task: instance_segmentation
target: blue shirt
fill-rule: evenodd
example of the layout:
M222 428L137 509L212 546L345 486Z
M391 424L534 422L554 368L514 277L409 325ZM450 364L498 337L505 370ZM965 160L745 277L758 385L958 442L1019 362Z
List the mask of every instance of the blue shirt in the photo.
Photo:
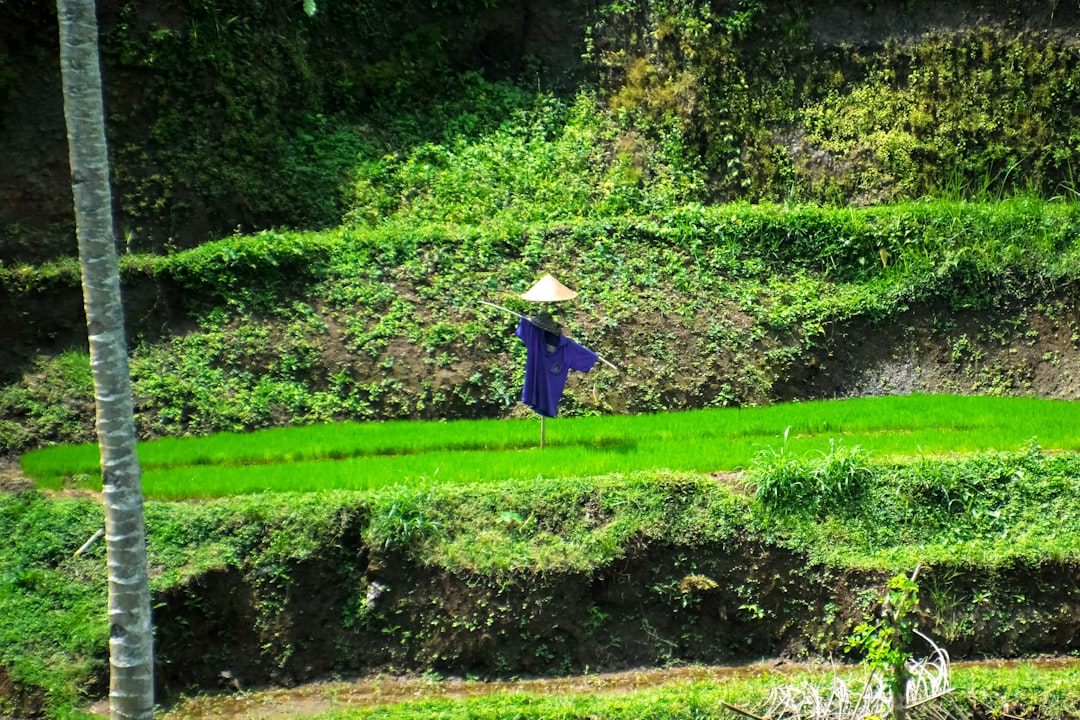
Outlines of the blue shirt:
M519 323L516 334L526 346L527 356L522 401L536 412L547 417L557 416L558 405L565 387L569 370L589 372L599 357L596 353L566 337L547 332L523 318Z

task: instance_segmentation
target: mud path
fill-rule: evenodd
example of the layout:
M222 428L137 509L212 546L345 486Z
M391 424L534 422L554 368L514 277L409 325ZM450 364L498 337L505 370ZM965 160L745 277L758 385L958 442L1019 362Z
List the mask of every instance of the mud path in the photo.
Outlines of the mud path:
M645 668L615 673L602 673L560 678L537 678L503 681L486 681L420 676L378 676L338 682L319 682L288 689L236 692L195 698L179 703L162 716L161 720L201 720L205 718L235 718L276 720L346 709L429 699L463 699L488 695L525 693L546 695L627 693L677 683L705 680L719 681L751 678L808 671L813 665L778 661L753 665L673 668L669 669ZM107 717L107 706L94 706L93 711Z
M246 720L281 720L355 708L429 699L463 699L487 695L524 693L546 695L627 693L671 684L704 681L722 682L836 669L837 665L801 663L774 660L750 665L670 668L666 669L646 668L616 673L591 674L561 678L538 678L509 681L478 681L455 678L442 679L423 676L375 676L346 681L325 681L284 689L230 691L217 695L200 696L178 703L161 716L159 720L202 720L210 718L242 718ZM954 669L978 666L1005 669L1028 665L1040 670L1062 669L1080 665L1080 658L1053 657L1022 660L999 660L954 663ZM102 701L89 709L96 715L108 717L107 701Z

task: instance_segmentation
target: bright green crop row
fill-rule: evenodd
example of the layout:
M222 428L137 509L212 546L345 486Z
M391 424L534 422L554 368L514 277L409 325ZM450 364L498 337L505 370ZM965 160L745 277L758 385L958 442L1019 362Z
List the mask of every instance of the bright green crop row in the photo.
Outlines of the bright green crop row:
M660 469L700 472L732 471L747 467L762 450L780 448L798 454L829 451L834 445L857 446L878 456L912 456L1013 450L1034 440L1048 450L1080 450L1080 403L1029 398L915 395L787 404L760 408L731 408L631 416L558 418L546 422L545 447L540 448L540 420L351 423L277 429L247 434L224 433L200 438L160 440L139 445L147 496L174 499L272 491L314 491L330 489L366 489L395 483L482 482L516 478L578 476ZM55 446L23 455L23 469L44 487L58 487L66 477L91 486L97 486L97 446Z

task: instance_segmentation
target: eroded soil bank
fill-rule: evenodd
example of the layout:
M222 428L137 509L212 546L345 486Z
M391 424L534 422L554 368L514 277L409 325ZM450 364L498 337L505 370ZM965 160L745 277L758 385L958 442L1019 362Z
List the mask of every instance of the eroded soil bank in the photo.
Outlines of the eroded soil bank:
M844 571L808 562L807 557L775 545L734 541L691 548L642 545L625 558L592 574L521 575L509 580L418 566L403 558L340 548L331 555L290 567L208 573L157 599L156 620L162 696L239 687L291 686L335 676L434 672L442 676L500 679L528 676L564 676L686 664L746 664L770 657L790 662L843 656L844 637L871 611L886 578L883 573ZM920 579L924 630L948 648L954 659L1009 658L1067 654L1080 650L1080 569L1075 564L1048 561L1039 565L971 570L960 559L955 566L924 568Z
M649 478L638 482L652 494L629 491L630 478L575 494L559 486L503 486L500 503L515 503L513 492L528 492L538 520L526 530L483 528L488 506L461 528L439 514L440 535L464 534L476 548L496 537L502 546L536 554L513 566L454 571L438 559L454 552L427 553L422 535L403 545L369 541L369 526L401 506L364 504L351 495L266 500L234 498L198 503L150 503L148 508L156 592L154 596L158 697L164 705L198 693L298 686L336 678L417 675L496 681L527 677L569 677L652 668L743 665L768 659L794 663L849 658L843 648L855 625L874 613L885 584L896 571L839 568L814 559L799 539L745 526L738 501L718 479ZM921 628L959 660L1070 655L1080 651L1080 563L1059 559L1021 560L1006 552L981 565L963 557L922 566L919 577ZM625 523L629 505L646 523L593 563L539 565L544 536L564 553L571 553L582 535L603 537L603 527ZM0 691L21 718L46 712L46 687L28 685L28 678L0 665ZM91 698L106 695L105 627L86 630L91 664L79 688ZM93 595L104 593L104 554L100 547L64 565ZM65 518L98 523L99 500L64 498ZM26 492L24 515L59 518L62 502ZM453 516L465 514L474 497L464 490L428 498ZM24 592L47 576L44 571L19 575L11 586Z

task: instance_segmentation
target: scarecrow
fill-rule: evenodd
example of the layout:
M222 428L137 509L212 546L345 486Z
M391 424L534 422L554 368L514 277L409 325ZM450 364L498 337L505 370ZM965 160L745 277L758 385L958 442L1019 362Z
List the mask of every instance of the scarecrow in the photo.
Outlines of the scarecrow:
M588 373L598 360L617 370L617 368L592 350L567 337L548 310L542 310L530 318L492 303L480 301L485 304L516 316L520 319L515 335L525 344L527 354L522 401L541 416L541 448L544 441L544 418L556 416L570 370ZM540 303L562 302L576 297L577 293L569 289L550 274L547 274L520 297L525 300Z

